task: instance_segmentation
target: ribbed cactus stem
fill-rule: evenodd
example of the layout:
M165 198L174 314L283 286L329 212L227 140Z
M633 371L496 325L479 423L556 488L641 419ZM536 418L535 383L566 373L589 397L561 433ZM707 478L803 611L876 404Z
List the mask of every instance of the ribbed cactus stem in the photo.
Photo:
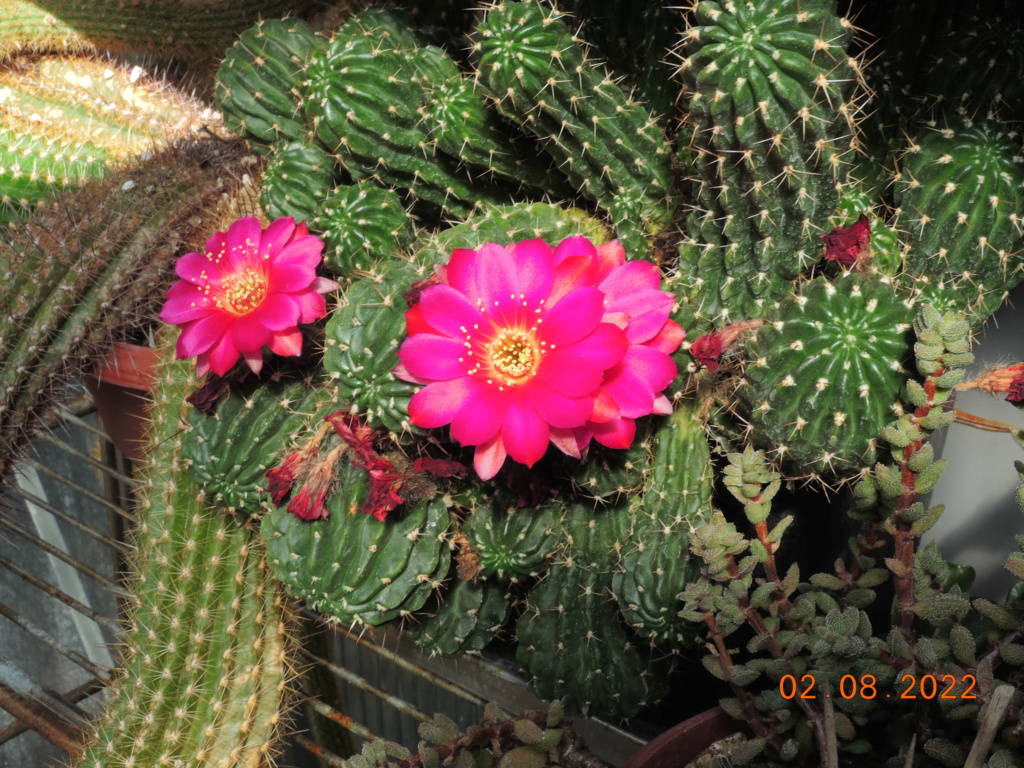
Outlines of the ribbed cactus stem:
M141 498L133 561L132 605L122 669L105 715L80 765L89 768L170 765L233 767L265 764L281 721L290 666L287 653L287 612L277 585L263 559L262 547L249 531L211 505L196 484L182 455L181 422L194 378L190 363L172 361L173 338L162 345L163 363L158 372L152 412L152 448L140 480Z
M158 0L135 0L129 3L110 3L105 0L48 0L44 3L27 0L1 0L0 5L0 61L18 52L100 52L105 50L122 53L145 53L159 58L208 59L219 56L236 35L261 17L278 17L299 11L310 3L287 0L217 0L199 3L169 3Z
M252 181L246 173L250 162L241 144L209 141L199 144L182 144L155 155L146 165L129 166L105 180L99 180L76 193L62 197L24 222L12 223L7 238L0 242L0 272L8 288L0 301L0 475L6 470L12 457L61 383L88 367L92 355L106 343L131 332L153 309L175 257L192 238L201 242L252 196Z

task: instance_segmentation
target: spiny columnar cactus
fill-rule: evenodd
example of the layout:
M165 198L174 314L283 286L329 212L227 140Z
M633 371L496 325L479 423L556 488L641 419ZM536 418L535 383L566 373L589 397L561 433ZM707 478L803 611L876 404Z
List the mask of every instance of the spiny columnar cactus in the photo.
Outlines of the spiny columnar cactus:
M317 214L337 181L339 176L333 156L326 152L319 145L300 142L294 142L278 146L267 164L262 177L260 198L261 206L270 218L291 217L300 222L310 222Z
M59 0L40 3L29 0L4 0L0 5L0 61L18 52L33 53L53 51L66 53L115 51L119 53L145 54L164 60L179 58L183 60L210 59L217 57L238 33L261 17L272 17L299 10L311 4L286 0L220 0L187 6L171 5L159 0L137 0L133 3L113 6L104 0Z
M132 166L45 206L24 221L12 224L0 245L0 270L7 288L0 299L0 350L0 475L8 470L14 454L62 384L84 369L93 354L109 341L124 337L147 316L182 244L216 230L225 217L232 217L254 192L250 158L240 144L212 140L199 144L183 144L164 151L144 165Z
M215 114L205 104L173 89L169 84L146 74L139 68L131 69L108 60L82 56L66 57L46 56L0 70L0 223L25 214L32 207L67 187L97 176L138 156L153 153L215 121Z
M492 7L477 30L474 51L478 63L478 81L494 99L499 110L539 138L543 146L578 190L610 213L620 238L627 238L631 249L645 250L644 236L656 235L667 226L677 206L671 152L658 123L646 107L630 98L602 65L593 60L557 13L534 2L503 2Z
M216 75L215 101L228 127L248 140L257 151L265 152L274 145L309 139L310 131L303 108L302 87L309 61L314 53L326 48L326 40L300 19L267 19L244 31L225 55Z
M294 671L289 657L288 616L283 594L264 561L261 542L211 503L195 480L182 453L181 428L186 396L194 385L190 364L166 361L158 372L152 415L151 450L140 480L141 501L136 531L129 619L121 670L103 717L78 766L85 768L143 765L234 766L264 764L272 758L281 727L288 682ZM162 351L167 360L173 352L170 343Z
M838 200L837 187L845 180L845 155L850 153L856 108L851 99L860 72L845 50L853 32L851 23L836 16L832 0L786 1L771 3L699 2L694 6L691 25L685 34L680 73L685 83L693 134L680 142L684 162L695 176L698 204L688 218L689 242L680 254L706 316L727 321L758 315L789 291L789 282L817 258L817 235L823 234Z

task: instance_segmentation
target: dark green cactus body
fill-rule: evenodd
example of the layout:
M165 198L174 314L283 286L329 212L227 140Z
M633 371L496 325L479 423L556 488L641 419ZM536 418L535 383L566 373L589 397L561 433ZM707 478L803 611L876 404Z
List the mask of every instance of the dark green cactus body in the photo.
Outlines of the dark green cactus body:
M595 717L629 717L664 693L664 679L659 676L645 647L633 643L621 623L615 601L609 599L617 548L622 545L629 525L626 505L598 510L577 504L566 510L562 532L565 548L546 576L530 593L526 611L517 623L517 661L533 679L532 685L538 697L562 700L568 711L577 711Z
M310 133L302 106L301 86L305 76L305 69L313 53L326 47L326 40L314 32L306 22L298 19L271 19L260 22L242 34L226 54L216 76L215 101L229 128L249 140L255 150L267 152L274 144L306 140Z
M623 550L621 566L613 579L613 591L626 621L646 636L676 648L692 648L696 637L694 625L677 616L682 606L678 596L699 574L699 563L689 556L690 531L710 518L713 473L708 442L694 401L681 401L652 437L654 457L643 495L633 506L633 531Z
M373 179L384 185L407 190L420 199L458 215L466 215L481 202L505 202L509 193L482 180L475 180L437 150L418 111L427 97L414 48L397 34L381 38L376 16L366 25L360 13L338 30L328 48L314 56L308 69L307 110L316 125L316 137L330 152L335 153L356 180Z
M898 298L888 280L866 281L857 274L846 274L833 283L819 277L805 286L801 294L783 302L747 345L746 385L737 390L753 421L755 439L774 450L785 467L827 476L852 474L876 461L875 441L898 406L900 389L907 374L902 365L911 352L910 323L911 312L908 304Z
M475 557L480 574L486 577L515 581L526 580L540 575L547 570L560 545L560 530L561 508L554 503L532 508L517 508L511 499L507 505L501 503L498 498L485 497L484 502L474 507L460 530L468 539L470 550Z
M685 258L697 266L693 291L706 297L704 313L731 321L762 314L764 309L789 291L788 283L817 258L816 236L827 231L828 218L837 204L836 186L843 170L842 154L849 150L853 113L848 101L858 76L844 50L853 30L836 17L831 0L784 0L776 4L699 2L687 35L681 72L685 82L693 130L685 160L695 165L698 205L688 220L693 252Z
M365 181L350 185L339 185L329 193L312 225L325 242L324 263L330 269L342 275L347 275L355 271L368 271L376 264L397 255L411 244L415 233L412 219L396 192Z
M262 386L249 395L234 395L219 403L214 415L206 415L192 408L188 419L192 428L183 436L183 457L190 462L193 476L211 500L226 509L256 513L265 507L267 482L264 472L278 463L283 452L294 444L299 436L313 431L325 416L339 409L337 392L314 382L302 381L283 385L273 384Z
M515 137L506 122L486 103L485 98L473 80L463 76L455 62L440 48L429 46L416 51L425 63L430 59L435 65L421 68L427 95L421 111L432 139L440 150L467 165L501 178L536 194L547 193L555 197L570 197L574 192L563 175L546 168L539 158L536 145L523 136Z
M271 219L282 217L292 217L298 222L311 222L323 204L337 177L334 158L317 145L300 142L293 142L279 147L269 161L263 174L260 201L264 210Z
M413 429L408 420L408 403L417 386L396 377L391 371L400 363L396 353L405 334L405 313L407 306L402 294L409 289L417 278L408 263L395 261L390 264L382 275L363 278L352 284L338 308L333 312L326 328L324 365L343 402L347 403L352 412L362 414L373 428L384 428L397 437L408 437Z
M898 233L885 222L884 210L878 204L877 199L873 197L863 188L852 185L843 189L841 198L830 220L830 224L835 227L847 227L853 225L863 213L869 218L870 236L865 256L867 262L872 269L886 275L895 276L901 272L903 267L903 255Z
M495 633L508 619L511 609L504 587L488 581L476 582L457 580L453 588L445 594L443 599L423 621L406 632L417 644L430 653L450 657L481 650L493 639Z
M627 224L651 236L667 226L676 208L671 154L661 130L649 110L627 96L603 64L588 58L585 49L556 14L535 2L513 2L494 5L477 31L478 79L497 102L498 109L535 135L580 192L614 214L619 213L616 224ZM627 212L635 218L626 222Z
M900 227L907 232L911 245L906 257L907 272L915 276L928 276L935 281L951 283L952 290L961 292L965 310L976 325L998 307L1007 292L1024 278L1024 259L1021 255L1024 224L1024 164L1018 139L1001 124L985 121L951 127L927 125L904 156L896 187L896 201L901 210Z
M451 520L447 509L440 499L415 504L393 513L383 522L359 511L368 489L368 473L343 458L338 473L338 491L327 500L328 519L305 522L282 508L264 516L260 533L266 543L270 567L294 597L304 599L311 608L325 612L341 622L377 625L419 610L447 574L452 556L445 538Z

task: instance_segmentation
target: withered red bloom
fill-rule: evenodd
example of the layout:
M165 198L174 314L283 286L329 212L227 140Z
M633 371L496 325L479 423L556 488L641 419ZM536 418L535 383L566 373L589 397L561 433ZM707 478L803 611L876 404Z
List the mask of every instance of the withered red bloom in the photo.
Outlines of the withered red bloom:
M287 507L287 511L306 521L328 518L329 513L326 507L327 487L311 488L303 485L297 494L292 498Z
M820 236L826 247L824 259L835 261L845 267L853 266L865 253L870 240L871 228L869 218L863 212L854 223L846 227L837 227L827 234Z
M693 343L690 349L690 353L696 362L705 366L712 372L716 371L720 364L721 358L725 351L726 347L723 334L719 332L712 332L698 337Z
M421 458L415 460L413 464L413 471L416 473L424 473L429 474L435 477L446 477L465 476L467 473L467 468L459 462L450 461L442 459L432 458Z
M289 454L281 465L269 468L263 475L268 478L268 490L275 505L280 505L291 491L299 473L305 464L305 457L300 453Z

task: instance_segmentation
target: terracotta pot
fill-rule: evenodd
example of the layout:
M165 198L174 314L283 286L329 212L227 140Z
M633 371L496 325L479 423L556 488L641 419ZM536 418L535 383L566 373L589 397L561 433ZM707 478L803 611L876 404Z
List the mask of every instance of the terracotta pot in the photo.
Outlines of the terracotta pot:
M94 367L83 378L83 382L93 397L99 418L115 446L132 462L139 463L144 457L145 439L149 398L148 394L152 384L157 357L154 348L123 343L115 343L106 356L98 360Z
M715 742L726 738L742 729L721 707L715 707L682 722L653 739L628 758L621 768L682 768Z

